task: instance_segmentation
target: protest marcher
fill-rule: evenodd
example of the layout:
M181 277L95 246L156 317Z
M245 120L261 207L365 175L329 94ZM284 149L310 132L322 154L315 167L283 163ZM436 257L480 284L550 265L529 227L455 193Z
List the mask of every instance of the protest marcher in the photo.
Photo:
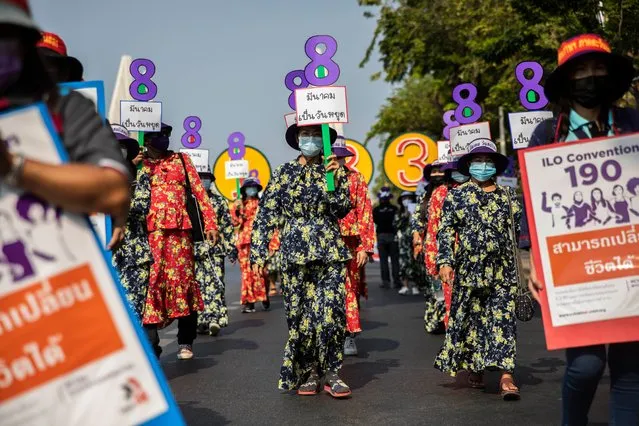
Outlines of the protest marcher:
M454 272L455 282L449 321L443 346L435 361L436 368L454 376L461 370L469 371L468 381L471 387L483 388L483 374L486 369L501 370L500 393L504 400L516 400L521 397L512 375L515 367L516 335L515 300L518 289L517 263L514 253L522 210L515 191L508 187L496 185L495 178L508 167L508 159L497 152L495 144L487 139L477 139L469 145L467 154L460 158L458 165L460 173L472 176L469 181L450 191L444 201L438 238L437 263L442 281L451 285Z
M556 118L540 123L531 136L530 146L538 146L560 142L570 142L597 137L610 137L639 131L639 113L633 109L616 107L615 103L629 90L635 71L630 59L613 53L607 42L597 35L585 34L568 40L561 45L558 52L558 66L548 77L544 90L547 98L558 107ZM562 390L563 425L584 425L588 423L588 413L607 362L610 369L610 423L622 425L639 424L639 342L571 348L566 350L567 363ZM537 301L543 288L537 277L534 260L531 253L531 270L529 287ZM521 243L524 248L529 248L529 238L524 238ZM522 223L522 229L529 229L525 218Z
M138 174L140 180L147 173L150 180L150 206L146 221L149 243L153 257L143 319L143 323L157 355L161 353L158 330L170 324L174 319L178 319L178 359L191 359L194 355L192 344L197 335L197 312L204 309L200 288L195 278L194 253L194 240L197 232L201 232L200 238L216 242L217 236L216 217L205 189L189 156L169 150L171 126L163 124L160 131L143 134L146 152L142 167ZM195 198L199 212L198 223L193 223L189 217L188 206L190 194Z
M270 306L270 302L263 274L255 274L251 268L250 259L250 255L251 237L255 219L260 201L259 194L263 189L260 183L256 179L250 178L246 178L243 183L240 190L241 196L236 202L232 211L234 223L238 230L237 243L238 254L242 277L241 286L241 303L243 307L242 313L255 313L255 302L262 302L264 310L268 310Z
M42 37L37 46L38 51L43 60L47 70L55 82L59 83L68 82L75 82L82 81L83 77L83 66L78 59L67 54L67 48L65 43L59 35L48 32L42 32Z
M115 225L122 225L126 219L129 205L129 169L123 159L112 131L97 114L93 103L80 94L73 92L66 96L60 96L53 80L49 75L35 46L41 37L40 30L32 19L27 1L4 1L0 2L0 41L3 51L3 77L0 83L0 111L5 112L11 109L39 102L45 102L53 119L54 124L68 153L70 162L66 164L52 165L25 158L21 155L9 153L5 144L0 144L0 176L6 184L19 188L68 211L79 213L105 213L114 217Z
M424 177L424 182L429 182L425 185L422 185L423 190L418 187L421 193L417 194L417 202L415 210L411 216L410 223L413 239L413 256L416 258L424 254L423 247L427 227L428 217L428 208L433 188L443 184L444 173L441 170L441 165L432 163L425 166L423 173Z
M401 283L399 263L399 249L397 235L397 230L395 227L395 218L398 212L398 208L391 201L393 196L389 187L386 186L381 188L378 197L379 203L373 210L373 218L376 230L378 253L379 252L382 281L381 288L390 288L391 276L388 265L390 259L393 284L394 288L401 289Z
M264 194L254 225L251 250L251 260L255 271L261 273L268 256L268 245L276 229L281 231L282 289L289 333L278 388L286 390L296 389L299 395L314 395L320 392L320 377L324 378L324 390L336 398L349 397L352 390L339 378L338 373L342 366L346 324L345 297L346 264L351 258L349 251L340 234L339 221L352 209L347 175L334 156L327 157L328 165L324 164L321 126L298 127L295 123L286 130L286 141L291 147L302 152L297 159L280 166L275 172ZM327 191L326 171L334 171L335 191ZM331 142L335 141L337 133L330 129Z
M225 295L225 257L233 263L237 262L237 249L235 243L236 236L227 201L220 195L212 191L213 184L215 177L210 171L199 173L200 179L208 195L217 220L218 238L214 245L209 241L201 241L195 242L195 277L200 286L205 309L198 314L198 332L202 334L209 334L215 336L219 333L220 329L228 326L229 321Z
M419 295L420 292L416 285L423 277L422 273L423 269L419 264L419 260L414 257L413 252L413 239L410 222L412 214L416 207L416 198L414 193L405 190L399 197L399 208L398 213L395 218L395 227L398 231L399 235L399 253L400 275L402 282L402 288L397 292L401 295Z
M373 220L372 205L368 193L368 186L362 174L357 171L348 169L345 164L346 158L354 155L347 147L343 139L338 137L337 141L333 144L332 152L337 158L346 175L348 180L352 209L348 215L339 221L342 238L349 249L352 257L347 266L346 285L346 316L347 334L344 347L344 355L349 356L354 356L358 354L355 338L362 331L360 319L360 299L362 288L361 271L374 251L375 234Z

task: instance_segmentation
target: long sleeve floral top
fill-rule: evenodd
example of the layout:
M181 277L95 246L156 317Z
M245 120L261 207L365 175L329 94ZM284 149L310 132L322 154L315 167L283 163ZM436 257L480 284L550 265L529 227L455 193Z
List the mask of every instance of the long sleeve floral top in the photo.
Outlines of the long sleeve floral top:
M151 190L151 204L147 220L147 230L151 232L163 229L171 229L188 230L193 228L186 207L186 175L184 169L188 172L188 178L194 195L197 200L203 218L205 231L217 230L216 217L205 189L189 156L183 155L184 167L181 160L178 153L173 153L167 157L160 159L145 159L141 172L150 174Z
M433 191L429 202L428 215L428 222L424 247L425 255L425 262L427 270L431 275L437 275L438 273L436 258L438 251L437 235L439 231L443 204L449 191L448 186L444 185L441 185Z
M282 257L283 269L291 265L305 265L310 262L319 261L324 263L345 262L351 258L349 251L340 235L339 220L347 215L351 208L348 180L344 170L340 169L335 174L336 188L334 192L327 192L325 178L325 169L323 163L301 165L297 159L280 166L275 172L265 191L254 223L251 250L251 263L263 266L268 259L268 247L276 229L280 228L281 242L280 252Z
M281 242L280 239L280 234L279 229L276 229L271 240L269 244L268 251L269 249L269 255L272 255L280 249Z
M375 236L375 228L373 219L372 204L368 192L368 186L363 176L359 172L346 169L349 183L350 193L350 200L353 207L346 217L340 220L340 228L342 236L348 236L359 237L360 243L356 250L357 252L364 251L371 254L374 252Z
M415 210L412 214L410 218L410 227L411 233L418 233L423 239L426 229L426 221L427 215L423 214L425 206L424 207L424 202L426 195L425 193L417 197L417 202Z
M228 256L231 261L237 259L237 249L235 245L236 239L235 231L226 199L219 194L211 193L209 196L216 216L219 233L219 237L214 249L214 256L224 257Z
M443 206L440 230L437 238L439 246L436 266L451 265L456 272L455 285L474 287L484 287L491 286L495 280L504 280L506 275L511 276L511 271L515 268L511 228L510 205L514 216L515 234L517 238L520 230L519 226L522 210L521 205L514 190L499 185L494 192L485 192L476 184L471 181L449 191ZM459 241L456 251L455 246L457 234Z
M252 197L242 201L241 207L233 206L232 211L233 222L238 229L237 242L237 247L251 244L251 237L253 229L255 217L257 213L259 205L259 199Z

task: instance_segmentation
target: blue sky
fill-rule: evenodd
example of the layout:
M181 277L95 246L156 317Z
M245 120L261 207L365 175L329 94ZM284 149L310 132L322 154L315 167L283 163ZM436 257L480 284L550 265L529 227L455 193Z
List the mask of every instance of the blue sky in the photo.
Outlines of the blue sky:
M186 0L182 1L156 0L31 0L31 6L35 17L43 30L57 33L64 39L71 54L84 62L86 80L105 80L108 107L121 55L151 58L158 67L154 79L159 89L157 99L163 102L163 119L174 126L172 148L179 148L183 119L191 114L201 116L203 123L201 148L210 150L211 162L225 149L228 135L235 131L243 131L247 143L263 151L274 167L294 157L295 153L284 141L284 114L291 112L287 102L289 92L284 86L284 76L291 70L303 68L309 60L304 54L304 44L309 36L328 33L337 39L339 46L335 59L341 69L339 84L347 86L350 123L345 126L345 136L362 142L382 104L391 91L390 85L382 81L371 82L369 76L382 68L376 57L364 70L359 65L374 31L375 19L366 19L356 0L325 0L321 2L284 0ZM376 139L368 145L377 163L380 155Z

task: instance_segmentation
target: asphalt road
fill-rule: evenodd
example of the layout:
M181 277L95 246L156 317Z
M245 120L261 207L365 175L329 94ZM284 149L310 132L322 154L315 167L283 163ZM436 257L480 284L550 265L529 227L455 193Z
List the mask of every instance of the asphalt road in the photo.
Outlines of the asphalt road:
M526 324L519 323L517 380L521 388L522 401L505 403L498 396L498 373L488 374L486 391L473 390L433 368L433 360L443 340L443 336L431 336L424 332L423 321L424 300L419 296L398 296L395 291L379 289L379 266L373 263L368 269L370 299L362 303L363 332L357 339L360 356L347 359L342 372L343 379L352 387L353 397L348 400L335 400L325 394L304 398L277 390L277 381L287 332L283 306L280 297L274 298L271 311L241 314L239 303L239 270L234 266L227 267L227 298L231 311L231 324L216 337L200 336L194 346L196 358L189 361L178 361L174 326L161 333L164 350L161 363L188 425L290 425L313 424L356 425L364 424L397 425L554 425L560 424L561 383L564 365L563 351L548 352L545 347L540 317ZM607 406L609 379L606 375L602 380L590 417L591 425L607 425Z

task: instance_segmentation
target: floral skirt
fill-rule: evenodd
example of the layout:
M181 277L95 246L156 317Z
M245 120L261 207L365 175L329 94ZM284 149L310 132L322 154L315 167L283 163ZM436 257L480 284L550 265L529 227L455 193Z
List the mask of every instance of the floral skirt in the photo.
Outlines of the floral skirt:
M213 256L213 251L206 242L198 242L195 246L195 277L199 284L204 304L204 308L198 317L198 325L208 327L212 323L217 323L220 327L224 327L228 326L228 311L225 299L224 270L224 257Z
M517 291L517 283L505 284L495 283L493 287L479 288L455 286L452 296L450 316L444 344L435 360L435 368L454 376L461 370L481 372L488 368L494 368L512 373L515 367L516 339L515 298Z
M245 244L238 247L238 254L241 273L241 303L244 304L253 303L267 300L266 285L264 277L256 274L252 271L250 261L250 244Z
M359 239L356 237L343 237L344 241L351 252L352 259L347 262L347 271L345 284L346 290L346 311L347 331L352 334L361 332L360 312L359 303L360 293L362 289L362 285L361 268L358 266L356 257L357 255L356 250L359 245Z
M444 300L442 296L442 284L440 280L432 276L428 276L427 279L428 284L424 293L425 295L425 310L424 319L426 332L435 334L443 332L444 326L444 321L446 312Z
M283 364L280 371L279 388L285 390L297 389L314 369L321 377L328 371L338 371L342 366L346 324L345 297L346 263L328 263L314 262L306 265L293 265L282 273L282 289L288 328L288 339L285 347Z
M168 325L176 318L188 316L191 312L200 311L204 308L199 287L194 275L194 263L193 244L190 230L158 230L149 233L149 243L154 261L151 267L143 319L143 324L157 324L160 328Z

